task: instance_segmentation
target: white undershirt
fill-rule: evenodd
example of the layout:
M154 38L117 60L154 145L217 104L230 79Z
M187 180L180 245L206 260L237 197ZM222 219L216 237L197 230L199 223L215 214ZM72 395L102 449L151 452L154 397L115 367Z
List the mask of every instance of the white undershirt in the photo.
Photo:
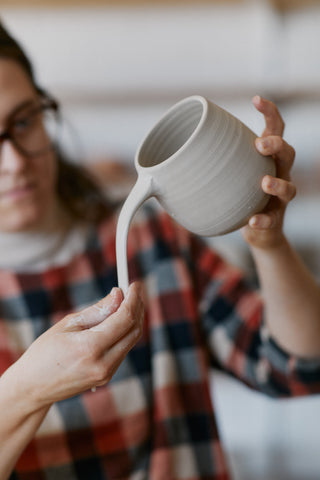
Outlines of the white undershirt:
M59 266L67 263L75 256L84 251L89 231L89 225L82 223L74 224L59 205L54 205L51 212L49 212L40 228L24 232L16 232L10 233L4 232L0 232L0 269L7 269L15 271L32 272L37 272L49 267Z

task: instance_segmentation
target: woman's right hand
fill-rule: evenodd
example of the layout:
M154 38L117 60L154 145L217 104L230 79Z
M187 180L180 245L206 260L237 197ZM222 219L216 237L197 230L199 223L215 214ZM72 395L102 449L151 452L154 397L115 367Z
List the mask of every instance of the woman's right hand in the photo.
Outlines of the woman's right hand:
M97 303L77 313L68 315L36 339L21 357L4 374L1 380L7 383L7 387L14 389L16 399L21 399L24 403L24 408L28 408L29 413L48 406L57 401L65 399L91 388L105 384L109 381L129 351L141 337L144 315L144 308L140 293L140 286L136 283L132 283L124 299L120 289L114 288L109 295Z

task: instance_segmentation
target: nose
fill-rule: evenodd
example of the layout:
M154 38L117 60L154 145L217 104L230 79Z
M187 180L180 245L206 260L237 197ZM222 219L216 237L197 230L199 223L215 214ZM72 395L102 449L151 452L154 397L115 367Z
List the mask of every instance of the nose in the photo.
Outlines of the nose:
M7 139L2 141L0 145L0 172L4 172L17 173L21 171L25 168L26 164L26 159L22 153L18 151L16 147L12 143L9 139Z

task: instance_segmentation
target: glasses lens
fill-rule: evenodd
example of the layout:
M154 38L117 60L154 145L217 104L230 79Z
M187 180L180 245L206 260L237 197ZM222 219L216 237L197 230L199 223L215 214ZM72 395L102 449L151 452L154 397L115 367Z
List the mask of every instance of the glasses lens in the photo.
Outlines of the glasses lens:
M36 156L51 150L57 139L58 129L58 122L57 113L51 106L39 106L24 112L20 113L18 117L13 122L11 126L11 136L15 144L21 151L30 156Z

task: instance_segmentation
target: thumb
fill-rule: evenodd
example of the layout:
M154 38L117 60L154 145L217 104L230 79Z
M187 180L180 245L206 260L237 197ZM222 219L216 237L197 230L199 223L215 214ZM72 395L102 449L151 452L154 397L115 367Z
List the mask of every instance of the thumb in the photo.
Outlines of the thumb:
M90 306L79 312L69 315L65 318L64 327L64 331L77 331L90 328L99 324L109 316L117 311L123 299L123 294L121 289L114 287L109 294L98 302Z

